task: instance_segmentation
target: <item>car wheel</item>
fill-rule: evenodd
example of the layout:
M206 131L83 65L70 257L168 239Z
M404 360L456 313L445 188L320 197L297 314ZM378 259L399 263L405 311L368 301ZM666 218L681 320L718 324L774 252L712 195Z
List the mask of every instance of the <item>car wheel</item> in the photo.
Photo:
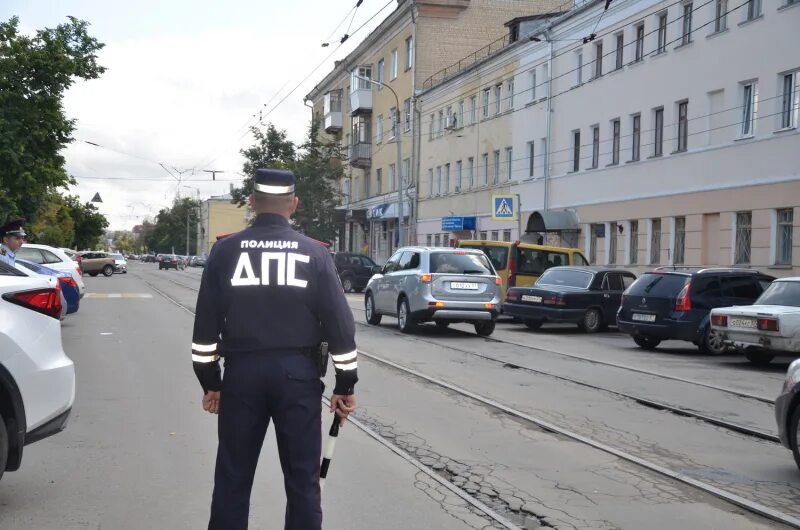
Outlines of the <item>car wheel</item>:
M89 273L89 275L93 277L99 276L97 275L100 273L95 272Z
M102 271L104 276L109 277L113 275L114 271L113 266L109 265L107 265L103 267L103 271Z
M662 340L654 337L641 335L634 335L632 338L637 345L642 348L646 350L655 350Z
M544 323L540 320L530 319L525 319L524 323L528 329L532 330L536 330L540 329L543 324Z
M9 441L5 421L0 413L0 477L1 479L6 468L8 456L9 448Z
M346 276L342 278L342 286L344 290L344 292L348 293L353 292L353 281L351 277L347 276Z
M800 448L798 448L798 444L800 437L800 413L800 405L796 404L791 414L789 422L788 431L789 444L791 448L796 464L800 469Z
M723 337L709 326L704 334L702 344L699 346L701 351L715 355L720 355L726 352L728 348L723 341Z
M449 328L450 322L446 321L440 321L435 321L435 323L436 327L440 330L445 330Z
M383 316L375 312L373 296L371 294L367 294L365 300L365 309L366 319L368 323L372 325L379 325Z
M402 333L412 333L415 323L411 314L409 304L407 298L401 298L398 303L398 327Z
M481 336L490 336L493 332L495 328L495 321L491 320L487 321L480 321L474 323L474 327L477 334Z
M769 364L775 358L774 354L765 353L761 352L749 352L744 355L751 364L758 366L765 366Z
M579 324L579 328L586 333L594 333L600 330L603 324L602 317L599 310L594 308L592 308L587 310Z

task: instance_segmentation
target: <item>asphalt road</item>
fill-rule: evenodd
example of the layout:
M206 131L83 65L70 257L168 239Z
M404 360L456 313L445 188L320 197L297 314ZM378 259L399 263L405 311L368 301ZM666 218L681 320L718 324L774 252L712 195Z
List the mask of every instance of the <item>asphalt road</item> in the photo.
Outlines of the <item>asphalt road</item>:
M612 332L587 337L564 325L535 332L511 323L500 323L491 340L481 339L465 324L442 331L427 325L411 336L398 333L392 317L375 327L364 324L360 295L349 295L358 325L358 347L365 352L359 363L359 424L343 429L324 497L326 529L502 528L482 507L516 527L597 528L782 528L781 524L673 478L583 442L589 440L789 517L800 518L800 475L789 452L775 442L714 424L717 419L770 436L776 431L770 400L777 396L787 361L756 370L738 356L705 357L690 345L666 343L657 353L641 352L628 337ZM214 418L200 410L200 392L188 359L192 316L201 270L159 271L152 264L130 263L130 275L87 279L90 294L63 327L64 348L76 362L79 395L67 431L26 448L23 468L0 481L0 529L78 529L203 528L207 519L216 440ZM253 491L251 528L280 528L284 501L273 436L269 435ZM527 420L534 417L582 438L568 438ZM651 406L656 402L695 414L686 416Z

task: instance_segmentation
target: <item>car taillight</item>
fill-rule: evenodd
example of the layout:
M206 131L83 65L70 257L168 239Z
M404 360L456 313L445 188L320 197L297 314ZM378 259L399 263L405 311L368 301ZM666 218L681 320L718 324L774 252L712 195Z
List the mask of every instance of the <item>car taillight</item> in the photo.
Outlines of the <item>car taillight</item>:
M727 327L728 323L728 319L727 316L723 315L712 315L711 322L712 320L712 325L718 326L721 327Z
M757 329L764 331L768 331L779 332L779 323L777 319L771 318L759 318L757 321Z
M689 294L691 287L691 282L689 279L686 283L683 288L680 292L677 298L675 307L675 311L682 311L680 312L688 311L692 309L691 300Z
M496 275L495 280L496 285L502 285L502 278Z
M548 296L542 296L542 303L548 305L559 305L563 306L567 304L566 303L561 295L552 295Z
M506 298L508 300L519 300L520 295L518 292L514 291L507 291Z
M3 295L4 299L15 304L38 312L57 319L60 319L62 308L59 292L60 283L58 288L42 289L12 293L7 293Z
M77 284L74 279L70 276L68 277L61 277L60 276L59 281L61 284L65 284L76 288Z

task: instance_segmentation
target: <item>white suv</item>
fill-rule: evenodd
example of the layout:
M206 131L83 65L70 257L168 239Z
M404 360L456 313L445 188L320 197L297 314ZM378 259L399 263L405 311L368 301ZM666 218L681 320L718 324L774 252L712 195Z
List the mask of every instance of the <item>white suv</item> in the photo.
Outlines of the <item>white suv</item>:
M16 471L20 466L24 446L59 432L65 428L75 398L75 375L73 363L63 351L60 326L61 302L58 292L44 278L26 277L23 273L0 262L0 477L7 471Z

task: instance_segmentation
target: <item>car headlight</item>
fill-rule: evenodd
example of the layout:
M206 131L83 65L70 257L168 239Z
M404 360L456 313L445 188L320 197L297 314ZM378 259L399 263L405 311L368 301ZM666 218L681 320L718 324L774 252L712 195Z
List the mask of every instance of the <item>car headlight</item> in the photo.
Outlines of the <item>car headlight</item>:
M800 382L800 359L799 359L792 362L789 367L786 376L783 387L784 392L791 389Z

